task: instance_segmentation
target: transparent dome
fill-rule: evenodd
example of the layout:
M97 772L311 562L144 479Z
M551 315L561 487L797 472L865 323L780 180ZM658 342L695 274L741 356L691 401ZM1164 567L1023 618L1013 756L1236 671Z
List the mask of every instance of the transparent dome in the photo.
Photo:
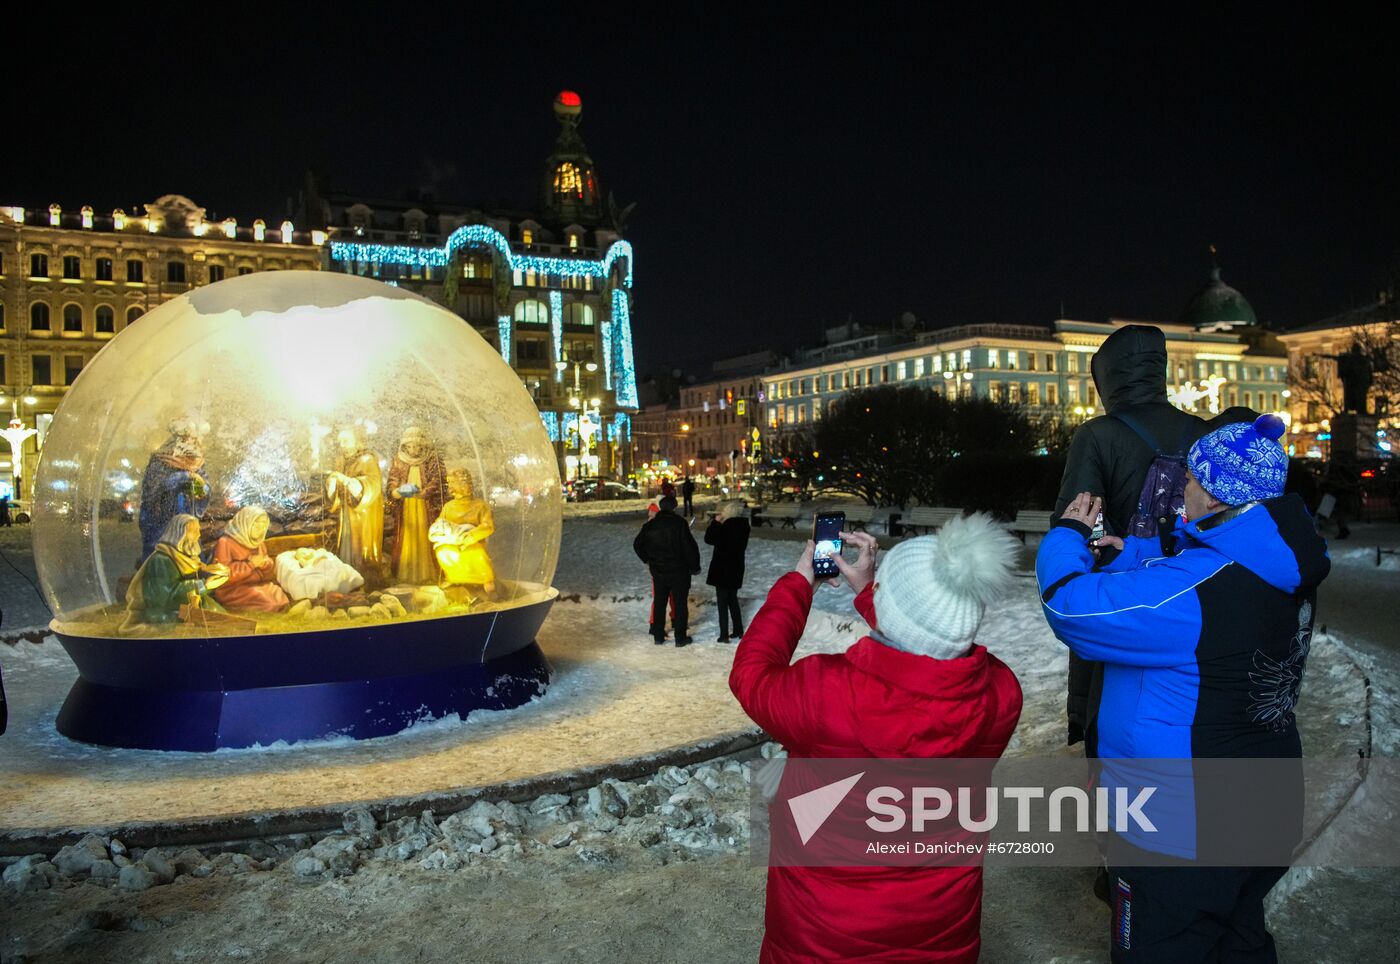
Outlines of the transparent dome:
M421 297L367 279L331 273L286 271L245 275L193 291L152 310L106 345L69 390L48 431L36 485L33 536L38 572L61 633L91 637L205 636L308 631L482 612L529 605L547 597L559 551L561 490L553 449L527 390L493 347L457 316Z

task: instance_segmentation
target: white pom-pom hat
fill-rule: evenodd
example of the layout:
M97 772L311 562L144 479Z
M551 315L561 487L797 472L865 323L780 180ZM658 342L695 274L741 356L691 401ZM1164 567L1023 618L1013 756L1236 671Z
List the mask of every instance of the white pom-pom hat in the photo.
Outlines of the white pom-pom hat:
M1021 543L987 513L980 513L948 521L937 534L906 540L889 551L877 570L874 600L879 637L902 650L939 659L961 658L970 649L989 603L1005 594L1021 551Z

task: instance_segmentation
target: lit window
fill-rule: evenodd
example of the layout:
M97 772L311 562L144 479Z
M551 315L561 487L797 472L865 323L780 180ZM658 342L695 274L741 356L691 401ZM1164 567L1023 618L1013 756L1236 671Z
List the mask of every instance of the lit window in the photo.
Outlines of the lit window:
M1000 402L1002 398L1002 387L1000 382L992 381L988 383L988 398L994 402Z
M925 360L923 357L918 357L913 360L913 378L920 378L924 376Z
M532 268L525 271L525 282L526 286L537 286L537 276L535 270Z
M265 240L266 230L266 223L261 219L256 219L253 225L254 239L257 243Z
M962 351L961 366L964 369L970 369L972 366L972 349L966 349Z
M289 220L285 220L281 225L280 231L282 243L287 244L291 244L293 240L293 223Z
M543 302L535 300L524 300L515 304L513 317L517 323L534 324L549 324L548 306Z
M1077 380L1070 380L1067 384L1067 403L1072 405L1079 403L1079 385ZM1073 358L1072 354L1070 357Z
M565 307L564 320L565 324L591 327L594 323L593 310L589 305L578 303L571 303Z
M906 377L906 361L901 360L896 363L896 380L903 381Z
M1007 394L1006 398L1007 402L1014 405L1020 403L1020 383L1016 382L1009 382L1007 385Z
M1079 353L1075 352L1070 352L1067 357L1067 370L1071 373L1078 373L1079 369Z
M579 170L572 162L565 162L557 167L553 179L553 189L556 194L572 196L579 199L584 198L584 188L583 179Z
M1027 371L1037 371L1037 353L1033 352L1027 352Z
M236 239L237 231L237 224L236 220L232 218L223 220L222 225L224 236L228 239Z
M575 233L569 233L569 246L571 250L577 250L579 246L579 236Z
M942 368L942 356L937 354L932 356L932 372L937 373L941 372Z
M49 220L50 226L59 227L61 222L61 207L57 204L51 204L49 208Z
M988 354L988 367L992 369L997 369L999 366L999 356L1000 352L996 349L989 349Z
M118 231L124 230L127 225L127 217L123 209L118 208L113 210L113 219L114 229Z
M521 241L523 245L528 246L533 245L534 239L533 230L529 228L522 228L521 235Z
M1007 350L1006 355L1007 364L1006 367L1009 370L1017 370L1019 367L1019 352L1014 350Z
M956 370L956 354L949 352L945 357L945 362L944 366L945 370L950 371Z
M85 205L81 209L81 221L83 229L91 229L93 226L93 210L91 206Z

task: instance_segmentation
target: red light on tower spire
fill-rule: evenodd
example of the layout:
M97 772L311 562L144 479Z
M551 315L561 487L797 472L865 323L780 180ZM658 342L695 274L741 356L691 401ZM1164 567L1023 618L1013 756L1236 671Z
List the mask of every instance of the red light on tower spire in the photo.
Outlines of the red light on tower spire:
M563 90L556 96L556 102L563 106L572 107L581 107L581 98L576 92L569 90Z

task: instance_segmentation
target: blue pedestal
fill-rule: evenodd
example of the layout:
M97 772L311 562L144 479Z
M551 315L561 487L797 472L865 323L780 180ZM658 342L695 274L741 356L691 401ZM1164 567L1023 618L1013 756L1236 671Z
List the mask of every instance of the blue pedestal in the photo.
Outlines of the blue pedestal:
M545 691L551 670L534 640L556 594L541 602L495 612L300 633L206 638L132 639L77 637L54 630L81 674L58 715L57 728L65 735L84 742L129 748L202 751L342 736L359 739L390 735L421 721L456 713L464 718L473 710L514 708Z

